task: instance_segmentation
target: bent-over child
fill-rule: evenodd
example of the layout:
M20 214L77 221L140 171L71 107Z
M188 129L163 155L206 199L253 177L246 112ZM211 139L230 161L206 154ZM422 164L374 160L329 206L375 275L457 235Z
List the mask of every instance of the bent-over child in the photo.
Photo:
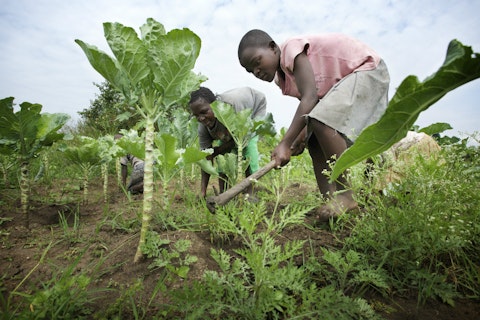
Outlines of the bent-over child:
M248 87L235 88L217 95L215 95L209 88L202 87L191 93L191 98L189 102L189 106L192 113L199 122L198 131L200 148L203 149L213 148L213 153L206 158L212 161L216 156L230 152L235 150L237 146L227 129L215 116L211 106L214 101L221 101L232 106L236 112L246 109L252 109L251 118L259 118L265 116L266 112L266 99L264 94L258 91ZM249 142L243 151L244 158L249 159L249 165L245 173L246 177L247 176L259 170L259 155L257 146L258 136L254 136ZM208 183L211 175L202 170L201 187L201 196L206 197ZM224 174L220 174L219 181L219 189L221 194L226 188L226 178ZM217 140L220 142L220 146L213 147L213 142ZM251 185L246 192L251 196L253 191Z
M238 53L239 62L247 71L263 81L274 82L279 86L283 94L298 98L299 103L290 125L283 138L273 151L271 155L278 167L286 165L292 156L301 153L306 142L313 163L313 167L319 189L323 197L328 201L316 211L319 220L324 221L358 207L344 175L331 184L322 171L330 169L329 163L332 159L337 158L352 144L363 129L379 120L384 113L388 103L389 74L385 63L375 51L358 40L343 34L318 34L292 37L282 44L277 44L265 31L254 29L246 33L239 42Z

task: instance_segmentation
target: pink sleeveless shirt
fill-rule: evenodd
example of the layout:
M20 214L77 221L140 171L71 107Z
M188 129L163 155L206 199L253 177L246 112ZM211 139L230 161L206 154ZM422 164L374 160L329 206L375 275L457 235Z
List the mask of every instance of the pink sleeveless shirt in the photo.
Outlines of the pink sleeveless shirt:
M280 46L281 52L280 65L285 74L285 81L276 74L275 82L281 89L284 95L300 98L300 94L297 88L293 72L294 66L294 60L297 55L305 51L314 71L318 97L322 98L336 83L349 74L358 71L375 69L381 59L379 55L372 49L358 40L342 34L319 34L317 35L311 35L294 37L289 39Z

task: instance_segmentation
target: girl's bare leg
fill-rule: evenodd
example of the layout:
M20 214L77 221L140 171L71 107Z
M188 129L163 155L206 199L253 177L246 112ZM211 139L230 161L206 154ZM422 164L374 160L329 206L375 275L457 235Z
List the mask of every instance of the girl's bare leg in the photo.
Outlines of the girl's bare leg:
M318 176L317 171L328 167L327 160L331 159L334 155L337 159L347 148L347 143L342 135L330 127L314 119L310 119L310 124L314 135L309 139L309 148L314 165L314 169L320 191L324 195L325 190L330 191L330 201L325 205L319 209L320 219L328 220L328 218L337 216L346 211L352 210L357 207L357 203L353 200L353 194L351 190L346 190L347 184L347 180L343 175L337 179L333 185L328 183L327 178L320 172L326 182ZM319 154L323 152L323 159ZM337 192L335 195L333 192Z
M308 143L308 150L312 160L314 172L316 179L318 187L322 196L326 199L335 192L335 185L328 182L328 178L323 174L324 170L328 170L328 164L323 151L318 143L316 138L313 134Z

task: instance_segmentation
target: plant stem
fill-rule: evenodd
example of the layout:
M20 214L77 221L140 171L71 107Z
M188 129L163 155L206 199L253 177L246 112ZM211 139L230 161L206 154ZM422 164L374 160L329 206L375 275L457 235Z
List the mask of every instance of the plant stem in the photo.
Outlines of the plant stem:
M134 259L134 263L138 262L143 258L143 254L141 248L145 242L151 217L153 198L153 187L154 181L153 168L154 156L153 152L154 148L154 125L153 116L149 115L146 119L145 144L145 153L144 176L144 185L143 204L142 223L140 233L140 239Z
M118 157L115 162L115 166L116 172L117 182L118 186L123 186L122 182L121 169L121 165L120 160Z
M90 168L86 167L82 170L84 171L83 183L84 187L83 194L83 204L87 204L88 200L88 190L89 180L88 182L89 176L89 169Z
M241 144L237 144L238 148L237 153L237 175L235 183L236 185L237 181L241 181L242 178L244 173L243 168L243 148Z
M104 162L106 163L102 163L101 168L102 173L103 177L103 186L104 202L107 203L108 201L108 163Z
M25 216L25 226L28 230L29 228L29 195L30 191L29 188L30 188L28 175L29 171L28 166L29 165L28 161L22 161L21 166L21 178L20 182L21 198L21 204L22 212Z

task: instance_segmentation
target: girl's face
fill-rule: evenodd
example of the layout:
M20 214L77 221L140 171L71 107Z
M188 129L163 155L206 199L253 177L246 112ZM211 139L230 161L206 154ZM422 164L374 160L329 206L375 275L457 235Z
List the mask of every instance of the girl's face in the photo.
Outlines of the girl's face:
M267 47L249 47L245 48L241 54L240 59L240 64L245 68L247 72L252 73L256 77L264 81L271 82L274 78L276 73L279 68L280 55L280 51L277 45L273 42Z
M197 120L208 128L212 128L215 124L216 120L216 118L211 107L209 103L207 102L202 98L198 99L189 105L192 113L196 118Z

